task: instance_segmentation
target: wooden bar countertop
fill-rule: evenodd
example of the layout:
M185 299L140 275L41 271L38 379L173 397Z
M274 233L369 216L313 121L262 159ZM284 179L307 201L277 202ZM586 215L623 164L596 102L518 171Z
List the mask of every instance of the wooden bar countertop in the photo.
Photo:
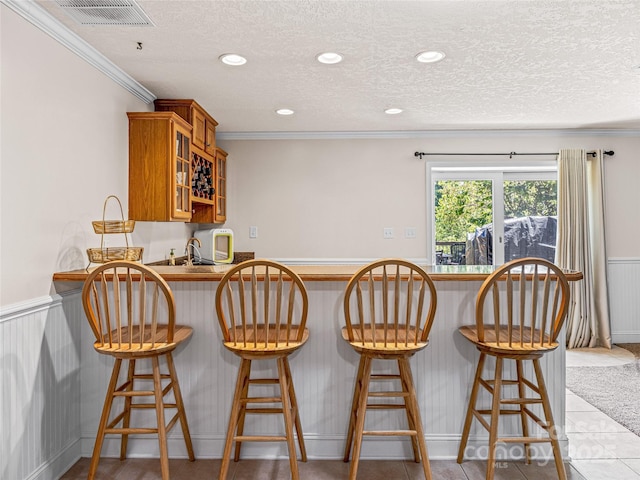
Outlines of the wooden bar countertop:
M207 265L183 266L149 265L163 277L167 282L178 281L190 282L203 281L219 281L233 265ZM495 266L472 265L422 265L426 272L436 281L482 281L495 270ZM362 265L358 264L324 264L320 265L287 265L305 281L348 281L351 277ZM71 271L54 273L53 281L76 282L84 282L92 268ZM566 272L568 281L575 281L583 278L582 273L578 272Z

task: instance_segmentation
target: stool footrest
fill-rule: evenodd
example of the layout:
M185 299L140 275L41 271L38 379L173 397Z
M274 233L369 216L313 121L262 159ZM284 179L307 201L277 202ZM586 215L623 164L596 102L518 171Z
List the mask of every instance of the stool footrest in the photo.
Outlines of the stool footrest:
M133 374L133 379L148 380L152 380L154 379L153 374L135 374L134 376ZM171 378L169 374L163 373L159 375L161 379L167 379Z
M553 442L551 438L527 437L505 437L503 438L498 438L496 443L546 443Z
M246 408L245 411L246 414L279 414L283 413L283 409L281 408Z
M248 397L250 398L245 398L240 400L240 403L245 405L251 403L281 403L282 401L281 397Z
M279 379L259 378L255 379L250 379L249 382L251 384L259 384L266 385L277 384L279 383Z
M153 396L155 395L154 391L149 391L139 390L137 391L117 391L113 393L114 398L115 397L124 397L145 396Z
M158 434L158 428L143 428L137 427L139 428L106 428L104 432L106 434Z
M367 404L367 408L378 409L406 409L406 406L403 404Z
M141 409L155 409L155 404L149 403L144 403L134 404L132 403L130 407L132 408ZM177 407L175 403L164 403L164 408L177 408Z
M502 404L509 405L513 405L536 404L542 404L543 402L541 398L515 398L511 399L501 399L500 402Z

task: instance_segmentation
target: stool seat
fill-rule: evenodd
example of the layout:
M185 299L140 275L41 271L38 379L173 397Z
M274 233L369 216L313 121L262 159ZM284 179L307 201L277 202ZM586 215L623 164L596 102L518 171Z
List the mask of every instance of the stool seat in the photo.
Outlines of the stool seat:
M302 346L309 339L309 331L307 328L301 329L300 325L291 325L288 331L273 324L268 326L262 325L258 325L255 330L253 328L246 330L241 326L235 326L231 328L230 333L232 341L222 343L227 349L244 358L274 358L278 356L291 354ZM301 340L297 340L300 335Z
M507 326L499 326L498 335L491 324L487 324L484 330L484 340L480 341L478 335L478 330L476 325L469 325L461 326L458 330L465 338L475 344L478 349L487 353L501 354L506 356L521 357L532 355L540 357L545 353L555 350L559 345L557 341L552 341L547 333L542 333L539 329L535 331L532 338L530 330L524 333L524 342L520 343L520 332L510 332Z
M99 340L94 343L94 348L98 353L110 355L121 358L140 357L147 357L154 356L174 350L177 346L191 337L193 330L191 327L183 325L175 325L173 329L173 338L171 342L167 340L169 333L169 325L157 325L156 333L152 336L149 331L145 334L142 342L140 342L140 327L136 326L130 327L123 327L119 334L117 329L112 330L109 334L104 335L103 339ZM120 343L109 345L108 340L109 336L114 337L120 334Z
M365 325L363 328L359 325L353 325L353 332L354 341L349 341L349 333L347 327L343 327L341 331L342 338L350 344L352 348L359 353L380 354L386 356L401 355L399 356L411 355L423 349L428 345L428 341L415 341L416 335L416 331L414 327L407 328L403 326L396 331L387 332L385 340L385 333L383 329L378 328L374 330L371 325ZM423 332L418 331L418 339ZM374 340L374 331L375 333L375 343Z

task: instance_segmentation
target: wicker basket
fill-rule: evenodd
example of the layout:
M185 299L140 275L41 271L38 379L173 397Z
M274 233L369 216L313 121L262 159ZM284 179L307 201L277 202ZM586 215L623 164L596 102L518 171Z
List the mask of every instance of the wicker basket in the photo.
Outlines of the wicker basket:
M120 201L117 196L111 195L105 199L105 202L103 208L103 219L92 222L93 227L96 234L107 234L130 233L134 230L135 224L135 220L124 220L123 209ZM105 220L107 203L111 198L115 199L118 203L122 220Z
M106 198L103 209L103 219L91 222L96 233L101 235L101 244L100 248L91 248L87 249L88 258L90 263L106 263L110 261L121 260L142 261L143 247L130 247L127 234L133 231L135 224L135 220L124 220L124 216L120 200L115 196L111 195ZM106 208L108 202L111 198L115 199L119 204L122 220L105 220ZM115 234L124 234L126 247L104 247L104 234Z
M127 246L125 247L115 247L93 248L86 249L87 251L90 263L105 263L111 261L120 260L139 261L142 259L143 247L131 247Z

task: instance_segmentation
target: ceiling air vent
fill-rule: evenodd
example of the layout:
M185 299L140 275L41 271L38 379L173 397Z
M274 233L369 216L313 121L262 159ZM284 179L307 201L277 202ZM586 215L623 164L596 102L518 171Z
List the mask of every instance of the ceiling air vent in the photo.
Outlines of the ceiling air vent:
M83 25L108 25L131 26L154 26L153 22L149 18L135 1L131 0L55 0L55 3L59 5L65 12L77 22Z

